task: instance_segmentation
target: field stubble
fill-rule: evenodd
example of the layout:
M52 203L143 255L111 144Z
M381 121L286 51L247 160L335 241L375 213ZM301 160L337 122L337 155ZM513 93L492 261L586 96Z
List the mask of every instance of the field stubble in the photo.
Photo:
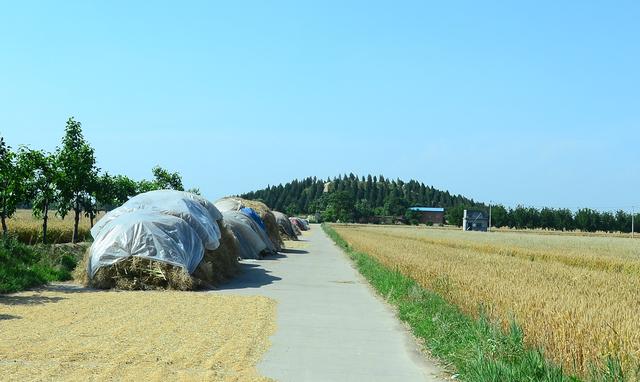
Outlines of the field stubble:
M268 338L275 330L276 301L260 296L224 296L207 293L166 292L103 292L87 290L57 290L50 287L41 291L29 291L0 297L0 375L9 380L68 380L75 381L98 380L177 380L256 381L269 380L258 375L254 367L270 344Z
M15 215L7 221L9 233L15 236L21 242L28 244L34 244L42 241L42 219L34 217L31 210L20 209L16 211ZM67 243L71 242L73 231L73 215L71 211L64 219L57 216L53 210L49 212L47 233L48 237L47 241L51 244ZM79 222L79 241L84 241L90 239L90 231L91 227L89 218L81 214ZM102 211L94 220L94 225L104 214Z
M635 372L640 360L640 245L631 239L592 237L468 232L405 227L386 227L333 225L334 229L355 249L369 254L391 269L396 269L475 316L484 313L507 328L512 318L524 329L526 343L544 349L546 356L569 370L587 376L593 367L601 366L609 356L619 359L628 376Z

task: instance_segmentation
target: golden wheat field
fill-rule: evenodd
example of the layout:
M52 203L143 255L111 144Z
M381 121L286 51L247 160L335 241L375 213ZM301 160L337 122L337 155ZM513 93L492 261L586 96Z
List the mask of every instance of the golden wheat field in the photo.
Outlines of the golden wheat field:
M481 310L506 326L511 318L523 327L526 343L543 348L547 357L561 364L568 370L585 375L591 366L600 362L609 355L619 357L625 369L630 370L638 366L640 359L640 239L555 235L536 235L529 233L484 233L410 227L390 227L347 225L332 225L334 229L356 250L368 253L390 268L395 269L414 279L426 288L437 292L469 314L478 315Z
M19 240L25 243L30 244L36 243L42 241L42 220L33 216L32 210L21 209L16 211L13 217L7 221L8 230L12 234L18 237ZM54 244L71 242L73 230L73 215L71 212L63 219L55 215L55 211L50 211L48 222L48 242ZM80 241L90 236L89 231L91 227L89 218L81 214L79 225L79 233ZM100 217L104 216L104 212L100 212L94 222L98 221Z

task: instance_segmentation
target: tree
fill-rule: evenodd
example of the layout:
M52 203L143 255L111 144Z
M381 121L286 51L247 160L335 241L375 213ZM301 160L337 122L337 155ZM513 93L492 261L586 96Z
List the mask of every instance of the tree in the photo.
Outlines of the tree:
M449 225L455 225L461 227L463 223L464 210L468 208L464 205L459 205L446 209L445 219Z
M96 179L98 171L95 161L94 150L86 141L82 133L81 123L70 117L67 122L64 136L62 140L62 146L58 148L57 154L60 167L60 175L58 184L59 196L58 214L64 218L71 209L74 213L74 225L72 241L74 244L78 239L78 227L81 210L91 207L91 194L96 184Z
M348 192L344 191L339 191L328 194L325 213L322 214L327 216L329 218L333 218L334 221L339 220L343 222L349 222L353 221L354 215L354 202Z
M368 200L364 199L359 199L355 204L355 217L358 222L364 223L368 222L371 217L374 213L374 212Z
M498 228L508 226L508 213L505 207L501 205L496 205L492 207L491 222L492 225Z
M0 217L2 228L3 236L7 236L8 230L6 220L12 217L16 210L17 205L24 200L25 188L25 179L27 175L24 167L20 165L17 154L11 150L4 141L3 137L0 137Z
M177 172L172 173L165 169L159 166L155 166L152 170L154 177L154 181L159 189L171 189L175 190L184 191L181 175Z
M28 174L25 182L26 188L25 194L32 202L32 211L34 216L42 219L43 243L47 244L48 214L51 207L56 201L58 195L57 184L59 177L59 170L56 155L39 150L32 150L25 147L19 151L20 161Z
M406 212L409 206L407 200L394 194L392 194L387 200L384 205L386 215L395 216L403 216Z

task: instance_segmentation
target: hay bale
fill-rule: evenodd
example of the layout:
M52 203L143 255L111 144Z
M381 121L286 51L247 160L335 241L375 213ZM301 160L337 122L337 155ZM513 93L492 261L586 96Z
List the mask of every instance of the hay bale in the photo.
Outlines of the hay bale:
M276 217L266 204L259 201L245 199L237 197L233 197L230 199L234 199L240 202L240 204L253 209L259 214L265 225L268 236L275 246L277 251L281 251L283 247L284 243L280 233L279 227L276 221ZM225 198L221 200L228 199L229 198Z
M166 263L138 257L131 257L107 267L103 267L99 269L90 281L89 286L100 289L109 289L114 288L124 290L151 290L168 289L185 291L194 289L197 283L183 268Z
M277 211L273 211L281 236L285 237L288 240L297 241L298 238L290 221L288 216L281 212Z
M203 259L194 272L192 276L198 280L202 287L211 287L217 285L235 276L239 270L239 242L229 227L225 224L223 220L219 220L218 223L221 233L220 246L215 250L205 250Z
M228 227L220 220L218 222L221 232L220 246L215 250L205 250L204 257L191 276L183 268L162 262L136 257L132 257L107 267L101 267L91 280L88 276L89 249L74 271L73 275L75 281L85 286L100 289L147 290L170 289L183 291L196 289L200 287L210 288L233 277L239 271L238 254L238 243L236 238Z

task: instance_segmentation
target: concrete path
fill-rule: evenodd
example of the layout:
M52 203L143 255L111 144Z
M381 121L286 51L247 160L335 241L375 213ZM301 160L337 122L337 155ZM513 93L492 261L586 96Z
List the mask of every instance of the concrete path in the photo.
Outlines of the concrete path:
M272 346L257 368L261 374L283 382L292 381L442 381L442 370L428 362L420 352L415 341L400 323L391 310L374 292L354 268L348 258L324 233L318 225L313 225L311 231L305 234L303 248L290 250L274 259L243 261L244 271L234 280L213 293L230 293L268 296L278 301L277 331L271 338Z

